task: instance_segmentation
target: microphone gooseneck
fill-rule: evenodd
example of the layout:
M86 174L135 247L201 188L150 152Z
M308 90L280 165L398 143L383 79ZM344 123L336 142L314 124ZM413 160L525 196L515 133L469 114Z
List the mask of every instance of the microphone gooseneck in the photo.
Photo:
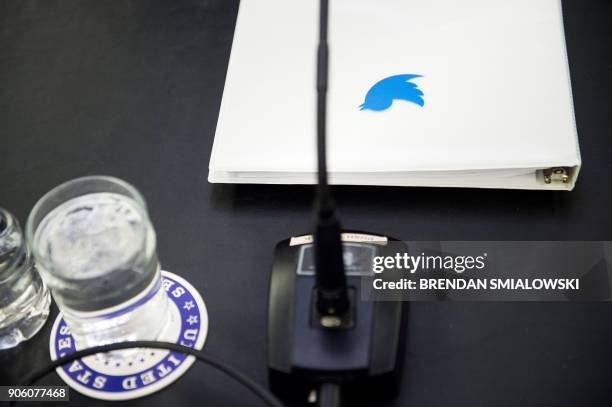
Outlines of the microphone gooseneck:
M328 181L326 147L326 125L328 76L329 62L328 39L328 18L329 4L328 0L320 0L319 42L317 54L317 148L318 170L318 184L315 208L315 220L314 241L317 295L316 300L316 308L322 317L343 315L349 309L349 302L343 260L343 252L341 238L341 226L335 212L335 204L332 198Z

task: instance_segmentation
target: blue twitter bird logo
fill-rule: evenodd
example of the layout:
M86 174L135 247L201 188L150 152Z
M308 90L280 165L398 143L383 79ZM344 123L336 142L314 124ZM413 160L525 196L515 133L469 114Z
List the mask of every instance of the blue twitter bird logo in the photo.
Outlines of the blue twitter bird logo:
M391 106L394 100L404 100L415 103L420 106L424 106L423 92L418 87L415 83L409 82L413 79L421 77L422 75L404 74L387 77L374 84L366 94L364 103L359 106L360 110L367 110L381 111L385 110Z

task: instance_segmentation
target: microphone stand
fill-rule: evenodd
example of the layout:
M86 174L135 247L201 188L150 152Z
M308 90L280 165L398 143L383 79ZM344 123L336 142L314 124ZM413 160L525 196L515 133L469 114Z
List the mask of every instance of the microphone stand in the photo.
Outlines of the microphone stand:
M372 279L372 256L386 253L388 237L358 232L365 239L342 242L342 231L328 182L326 147L326 125L329 51L328 46L328 0L320 0L319 44L317 54L317 140L318 182L315 201L315 219L312 240L304 236L284 240L276 245L270 283L268 310L268 362L270 387L275 394L298 403L317 402L319 406L330 407L341 405L344 401L351 406L376 404L393 397L398 389L403 346L403 303L395 301L361 301L364 279ZM358 259L350 276L345 273L344 252L351 252L347 258Z

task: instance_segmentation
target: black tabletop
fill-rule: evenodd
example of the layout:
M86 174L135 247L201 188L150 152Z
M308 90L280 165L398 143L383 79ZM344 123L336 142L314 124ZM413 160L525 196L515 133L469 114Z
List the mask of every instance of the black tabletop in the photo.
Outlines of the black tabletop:
M205 181L239 2L224 0L161 1L37 0L0 1L0 205L13 212L24 223L32 206L46 191L68 179L90 174L111 174L133 183L145 196L158 236L158 253L164 268L187 278L203 294L210 316L210 331L204 350L230 362L262 383L266 383L266 302L273 247L278 240L309 230L313 189L305 186L260 186L212 185ZM612 309L608 303L412 303L409 311L407 349L401 393L393 406L603 406L612 402ZM563 2L566 31L583 167L574 192L364 187L335 187L345 227L390 235L405 240L612 240L612 3L606 0L569 0ZM173 385L157 394L128 403L134 406L198 405L213 406L260 405L248 391L208 367L197 365ZM49 322L37 336L14 350L0 352L0 374L3 384L15 384L27 371L48 361ZM71 392L71 405L98 405L106 404ZM49 384L62 383L54 373L43 381Z

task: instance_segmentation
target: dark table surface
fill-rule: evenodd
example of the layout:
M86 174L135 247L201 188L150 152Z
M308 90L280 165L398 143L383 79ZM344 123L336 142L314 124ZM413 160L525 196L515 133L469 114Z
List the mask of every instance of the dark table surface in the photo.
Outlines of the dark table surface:
M89 174L111 174L133 183L145 195L158 236L158 251L163 267L188 278L201 292L210 312L210 331L204 350L233 364L262 383L266 383L266 301L273 246L279 240L310 229L312 187L211 185L205 181L239 2L223 0L177 1L83 1L5 0L0 2L0 205L15 213L23 223L38 197L65 180ZM402 390L393 406L609 406L612 400L612 309L609 303L412 303L409 312L407 350ZM551 192L369 187L337 187L336 193L346 227L383 233L405 240L612 240L612 3L607 0L563 1L578 128L584 166L574 192ZM198 405L215 406L259 405L251 394L226 377L204 366L194 366L181 380L157 394L129 403L134 406ZM16 383L27 371L48 361L49 322L41 334L16 349L0 353L0 375L3 383ZM105 404L72 392L71 404L96 405ZM54 373L44 383L61 384Z

